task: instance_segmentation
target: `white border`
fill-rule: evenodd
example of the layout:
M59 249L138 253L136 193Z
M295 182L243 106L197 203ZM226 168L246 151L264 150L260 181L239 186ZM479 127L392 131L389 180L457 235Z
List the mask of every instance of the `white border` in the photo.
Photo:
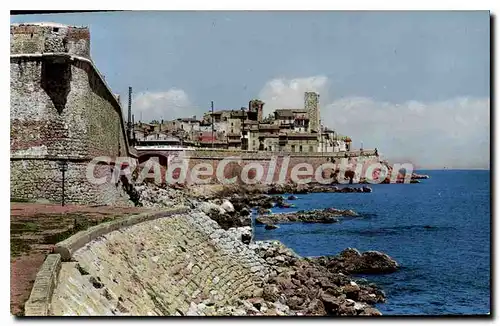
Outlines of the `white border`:
M269 0L215 1L200 1L164 2L154 1L108 2L89 0L84 2L52 1L43 2L30 0L11 2L16 8L3 8L2 24L6 29L8 25L7 9L26 10L42 7L46 10L63 8L76 10L89 9L106 9L149 10L153 9L172 10L310 10L467 10L492 10L493 14L498 12L499 2L478 0L472 1L433 1L423 0L416 2L392 1L368 1L353 0L338 2L334 4L318 0L278 2L273 3ZM1 175L0 183L2 191L4 227L2 229L4 233L2 237L3 245L3 261L7 262L9 243L9 220L7 216L11 215L9 209L10 204L8 200L10 191L9 184L9 162L5 159L1 161L3 173ZM1 136L1 150L7 156L9 152L8 134L10 125L8 116L9 98L6 94L9 87L8 73L0 74L0 79L4 92L2 98L2 113L4 117L0 121L4 125L0 128ZM3 316L10 316L9 291L7 269L2 269L4 287L2 293L2 307L4 311ZM1 55L6 57L1 61L7 65L9 35L4 29ZM324 319L315 321L323 323L352 324L364 323L358 320L351 322L344 320L331 320ZM253 320L246 319L242 322L263 324L280 322L277 319ZM183 324L196 322L191 320L161 320L157 321L163 323ZM454 323L456 320L425 320L426 324ZM401 319L393 320L384 319L378 322L393 323L409 322ZM103 325L110 322L106 320L94 320L94 323ZM500 154L500 145L496 143L494 151ZM145 323L136 319L128 323L139 324ZM500 128L498 118L499 114L496 114L495 125ZM497 235L500 222L496 221L495 230ZM496 254L500 252L497 240L495 247ZM287 319L281 322L291 323L298 321ZM499 182L500 177L497 172L494 180ZM74 320L64 320L65 323L74 323ZM498 281L498 267L494 279ZM495 290L494 298L498 301L498 294ZM225 320L230 323L235 323L235 319ZM309 323L314 322L309 319L301 323ZM494 89L498 95L498 83ZM14 319L10 317L8 323L13 323ZM495 200L500 196L497 189ZM218 323L223 320L212 320L212 322ZM2 6L6 6L8 2L2 2ZM498 42L498 33L494 40ZM4 72L11 71L5 67ZM470 320L471 323L480 323L475 321ZM49 319L46 323L54 321ZM373 318L368 322L374 322Z

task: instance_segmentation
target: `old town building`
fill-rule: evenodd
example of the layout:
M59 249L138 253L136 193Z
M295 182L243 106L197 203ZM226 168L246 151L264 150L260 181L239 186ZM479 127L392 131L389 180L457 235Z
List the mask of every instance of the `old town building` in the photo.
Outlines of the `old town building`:
M314 92L306 92L304 96L304 108L297 109L287 108L276 109L272 114L265 118L263 116L263 110L264 102L257 99L251 100L247 108L220 110L208 112L199 120L195 116L188 118L178 118L174 120L157 122L152 124L138 123L134 125L132 142L139 146L157 145L174 146L182 146L239 150L251 150L281 152L332 152L349 151L351 141L349 137L339 135L334 131L323 126L320 119L319 94Z

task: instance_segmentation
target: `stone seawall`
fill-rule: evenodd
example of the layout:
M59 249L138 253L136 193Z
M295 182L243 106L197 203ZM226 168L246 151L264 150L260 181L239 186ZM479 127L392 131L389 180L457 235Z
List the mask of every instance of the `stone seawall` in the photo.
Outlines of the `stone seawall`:
M73 253L71 262L62 263L57 285L53 294L49 314L56 315L200 315L214 313L217 307L229 304L239 298L260 295L261 285L267 273L267 266L264 260L240 241L233 238L203 213L192 212L188 214L179 214L141 223L109 233L91 242Z

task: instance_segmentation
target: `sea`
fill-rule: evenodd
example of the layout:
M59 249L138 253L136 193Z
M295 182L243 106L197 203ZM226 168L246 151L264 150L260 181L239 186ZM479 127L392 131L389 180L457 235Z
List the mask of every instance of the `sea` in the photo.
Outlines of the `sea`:
M378 275L354 275L377 284L387 294L386 302L374 305L385 315L482 315L490 313L491 223L490 170L430 170L416 172L429 175L429 179L420 180L420 184L390 184L370 185L373 193L318 193L298 195L298 199L291 202L297 207L284 209L272 208L273 213L326 208L352 209L360 214L359 218L346 219L334 224L308 224L304 223L280 224L278 229L266 231L262 225L254 225L255 240L279 240L302 256L336 255L346 248L356 248L361 251L376 250L386 253L400 264L400 270L392 274Z

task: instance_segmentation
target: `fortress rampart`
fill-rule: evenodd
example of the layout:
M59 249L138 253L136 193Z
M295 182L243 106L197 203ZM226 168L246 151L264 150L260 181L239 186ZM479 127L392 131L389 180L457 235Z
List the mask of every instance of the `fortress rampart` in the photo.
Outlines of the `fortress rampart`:
M88 28L77 28L54 24L11 25L11 47L10 70L11 107L10 111L11 127L11 197L27 199L46 199L52 201L59 201L61 197L62 183L58 162L62 160L67 161L68 166L66 176L66 200L71 203L90 204L128 203L128 198L123 192L120 184L106 184L98 186L89 183L85 175L87 163L94 157L104 155L112 158L127 156L133 156L129 148L120 103L110 89L90 58L90 36ZM96 176L111 175L113 168L113 159L110 164L102 164L94 170Z

